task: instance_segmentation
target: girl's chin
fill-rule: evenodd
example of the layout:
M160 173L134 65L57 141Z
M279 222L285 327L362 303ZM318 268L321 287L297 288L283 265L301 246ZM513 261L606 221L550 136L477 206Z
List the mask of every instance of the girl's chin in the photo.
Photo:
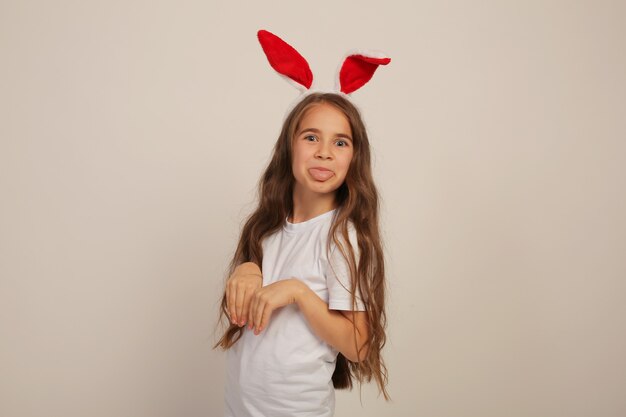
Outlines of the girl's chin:
M300 180L296 179L296 187L308 189L310 191L318 193L327 193L334 192L342 184L339 183L336 175L334 175L329 178L325 180L317 180L311 176L309 174Z
M338 187L334 183L333 179L330 179L326 181L316 181L310 180L305 186L299 185L298 188L303 189L309 192L323 194L334 193Z

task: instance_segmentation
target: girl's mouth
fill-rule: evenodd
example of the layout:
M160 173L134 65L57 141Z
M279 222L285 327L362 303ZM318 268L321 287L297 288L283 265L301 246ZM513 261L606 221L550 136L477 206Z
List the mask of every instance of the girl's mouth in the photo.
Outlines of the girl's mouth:
M312 168L308 170L311 176L318 181L325 181L335 175L332 171L313 168Z

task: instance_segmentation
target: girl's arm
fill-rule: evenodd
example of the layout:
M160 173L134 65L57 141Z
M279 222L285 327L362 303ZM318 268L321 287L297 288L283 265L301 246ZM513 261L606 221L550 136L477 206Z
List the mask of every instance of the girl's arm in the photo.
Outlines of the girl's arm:
M248 325L250 329L254 328L254 334L257 335L267 327L272 312L277 308L290 304L297 304L300 309L317 336L340 352L348 359L354 362L359 362L367 355L367 348L363 348L358 356L354 341L354 326L356 326L357 347L361 348L368 339L368 332L367 313L363 311L338 311L329 309L327 304L305 283L296 278L290 278L277 281L256 290L250 301L250 319Z
M330 310L324 301L302 281L295 279L299 285L295 297L295 301L316 334L320 338L343 354L348 359L353 362L360 362L367 354L367 347L363 347L358 358L354 342L354 336L353 321L356 326L357 345L360 349L368 339L368 332L367 313L363 311L352 311Z

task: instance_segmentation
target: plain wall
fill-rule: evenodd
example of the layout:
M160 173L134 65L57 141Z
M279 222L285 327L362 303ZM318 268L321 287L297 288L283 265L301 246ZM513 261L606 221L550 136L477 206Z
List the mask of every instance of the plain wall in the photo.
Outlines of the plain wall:
M270 156L285 110L299 92L271 69L255 35L262 27L282 37L305 56L321 86L331 88L340 58L351 48L384 50L393 60L352 97L363 113L371 139L374 175L382 198L381 215L388 274L388 342L383 352L389 371L390 402L385 402L373 382L351 392L337 391L336 416L513 417L626 416L626 5L609 1L360 2L55 1L4 1L0 5L0 409L2 417L179 417L222 416L225 353L211 349L224 275L245 216L253 209L257 181Z

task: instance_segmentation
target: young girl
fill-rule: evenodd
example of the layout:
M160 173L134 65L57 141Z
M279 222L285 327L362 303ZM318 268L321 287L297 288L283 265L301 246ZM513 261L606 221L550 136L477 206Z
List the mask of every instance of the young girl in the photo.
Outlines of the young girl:
M353 372L358 381L375 379L386 400L387 371L380 353L386 339L384 256L379 231L377 191L371 174L370 151L367 133L359 112L349 99L349 88L342 84L342 91L324 92L309 90L312 83L293 73L306 74L308 66L302 57L281 39L266 31L259 31L259 39L272 66L307 89L287 115L270 161L259 183L259 205L246 221L230 265L219 317L229 316L230 326L215 347L226 349L225 415L230 417L259 416L334 416L335 388L352 388ZM364 81L354 81L355 76L343 76L355 90L370 79L372 69ZM346 60L368 58L363 55L350 55ZM388 64L389 58L374 57L381 63Z

